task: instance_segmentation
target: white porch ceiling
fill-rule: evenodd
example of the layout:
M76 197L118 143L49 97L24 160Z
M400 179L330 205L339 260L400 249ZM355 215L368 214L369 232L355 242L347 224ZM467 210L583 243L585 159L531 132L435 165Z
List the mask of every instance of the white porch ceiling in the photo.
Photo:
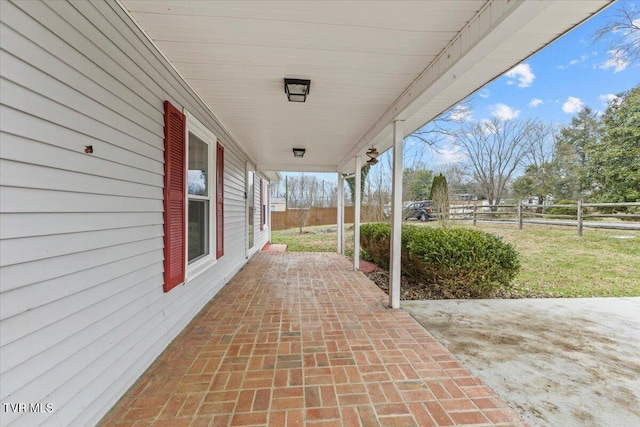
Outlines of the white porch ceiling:
M362 155L372 144L382 152L392 145L391 123L396 119L405 120L405 136L606 6L614 0L526 0L390 1L201 1L121 0L124 7L208 105L225 127L245 149L261 171L353 172L355 155ZM288 103L283 87L284 77L311 79L311 88L306 103ZM307 148L303 159L293 158L292 147Z

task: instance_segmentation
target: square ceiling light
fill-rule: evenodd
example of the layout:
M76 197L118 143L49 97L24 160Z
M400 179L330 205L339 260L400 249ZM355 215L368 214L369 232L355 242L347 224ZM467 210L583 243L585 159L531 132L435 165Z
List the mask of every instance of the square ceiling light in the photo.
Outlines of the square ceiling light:
M284 89L289 101L292 102L305 102L310 89L310 80L284 78Z

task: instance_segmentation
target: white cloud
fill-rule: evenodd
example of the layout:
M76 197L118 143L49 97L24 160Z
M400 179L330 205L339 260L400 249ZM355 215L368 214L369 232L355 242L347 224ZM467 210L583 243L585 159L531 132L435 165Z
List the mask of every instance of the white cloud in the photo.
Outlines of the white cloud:
M625 52L621 50L608 50L609 59L600 65L600 69L608 69L613 68L615 73L620 72L626 69L629 64L629 61Z
M620 97L614 94L605 94L599 96L599 100L602 102L604 107L606 108L612 102L620 103L621 99Z
M564 113L571 114L577 113L578 112L584 108L584 104L579 98L573 97L570 96L565 103L563 103L562 109Z
M518 87L522 87L522 88L531 86L535 78L535 74L531 70L530 64L520 64L516 66L504 74L510 79L518 79ZM511 85L515 84L515 80L510 80L506 83Z
M466 152L459 147L453 144L448 145L437 149L431 148L431 154L432 158L431 161L435 164L444 164L461 162L466 160L467 156Z
M569 65L575 65L579 63L583 62L589 57L585 54L584 54L578 59L570 60Z
M488 89L484 89L480 91L479 90L478 95L479 97L485 99L489 98L490 94L490 92Z
M520 110L515 110L507 105L499 103L495 105L492 110L493 116L502 120L509 120L517 118L520 114Z
M606 104L610 103L609 102L618 97L614 94L604 94L599 96L600 101L601 101Z
M450 118L455 122L460 122L469 121L472 119L472 115L471 110L467 107L458 105L452 109L450 113Z
M543 101L540 99L536 98L532 98L528 105L531 108L535 108L543 104Z
M556 68L562 69L566 69L570 67L586 61L589 57L590 56L586 54L582 54L579 58L570 60L568 64L566 65L560 65Z

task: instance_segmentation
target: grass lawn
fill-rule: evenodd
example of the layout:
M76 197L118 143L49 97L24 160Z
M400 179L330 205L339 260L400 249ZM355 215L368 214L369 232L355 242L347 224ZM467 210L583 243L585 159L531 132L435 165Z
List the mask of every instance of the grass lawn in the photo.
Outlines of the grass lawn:
M616 230L585 229L583 237L577 237L575 228L569 227L534 225L526 225L522 231L512 224L478 224L477 228L500 236L506 241L514 245L522 256L522 270L515 280L515 293L524 296L572 297L621 296L640 296L640 233L636 231ZM272 232L273 243L287 243L289 251L336 251L336 226L305 227L305 234L300 235L297 229L277 231ZM348 253L352 253L353 243L353 231L348 224L345 237ZM425 226L437 226L434 222ZM620 238L620 236L633 236L630 238Z
M272 243L277 244L286 244L289 252L335 252L337 241L337 229L336 225L327 225L323 226L305 227L301 235L298 228L284 230L272 231ZM353 239L354 237L353 224L345 224L345 252L349 255L353 255Z
M501 236L506 241L514 245L522 256L522 270L515 280L517 291L524 294L572 297L601 296L640 296L640 233L631 231L619 230L586 229L582 237L577 236L575 227L543 226L526 225L522 231L513 225L501 225L481 224L480 229ZM618 238L621 236L634 236L631 238Z

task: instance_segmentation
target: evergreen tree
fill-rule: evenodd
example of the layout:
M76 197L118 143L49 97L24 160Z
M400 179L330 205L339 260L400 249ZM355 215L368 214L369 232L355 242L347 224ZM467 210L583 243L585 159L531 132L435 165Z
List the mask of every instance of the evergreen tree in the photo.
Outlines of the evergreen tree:
M450 200L449 202L448 186L446 178L441 172L440 174L434 177L430 193L430 199L433 200L439 220L442 226L447 226L449 216Z
M557 182L557 175L555 170L554 162L550 162L539 165L532 164L527 167L524 174L516 179L512 185L512 190L519 199L527 198L533 196L537 198L537 203L543 204L549 195L556 196Z
M603 137L586 145L586 152L589 162L586 172L587 178L593 183L594 199L603 202L635 202L640 201L640 85L627 92L620 94L618 98L610 103L602 119L604 130Z
M432 170L408 168L403 170L403 199L406 201L414 201L429 199L429 192L432 185L433 178L433 174Z
M361 186L360 190L362 195L364 193L365 185L366 178L370 170L371 166L370 164L366 164L361 170ZM346 181L350 190L351 199L355 204L355 177L351 177L346 179Z
M556 141L555 158L553 166L557 172L556 197L563 199L575 199L586 196L590 193L591 185L586 175L589 160L586 147L597 143L602 139L603 129L596 112L592 111L589 107L585 107L573 117L570 124L561 129Z

